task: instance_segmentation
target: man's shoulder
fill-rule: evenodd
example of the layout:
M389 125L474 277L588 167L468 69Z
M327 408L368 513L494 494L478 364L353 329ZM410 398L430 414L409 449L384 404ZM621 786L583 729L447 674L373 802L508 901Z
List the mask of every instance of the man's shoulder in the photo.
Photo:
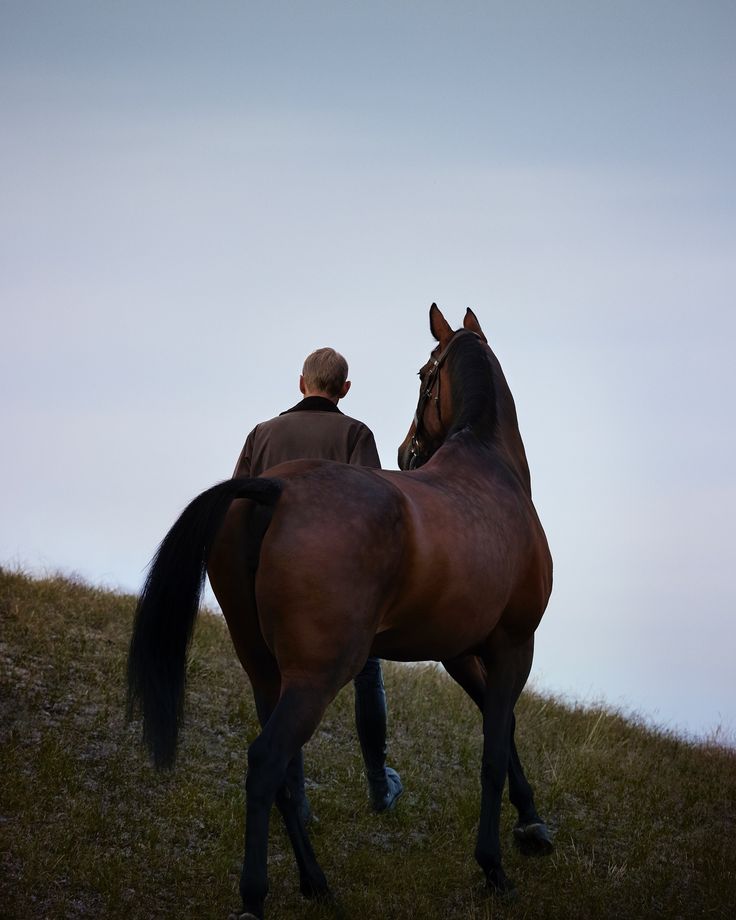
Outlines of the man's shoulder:
M350 416L343 414L342 417L344 420L352 426L363 430L367 432L372 435L372 431L366 423L360 420Z

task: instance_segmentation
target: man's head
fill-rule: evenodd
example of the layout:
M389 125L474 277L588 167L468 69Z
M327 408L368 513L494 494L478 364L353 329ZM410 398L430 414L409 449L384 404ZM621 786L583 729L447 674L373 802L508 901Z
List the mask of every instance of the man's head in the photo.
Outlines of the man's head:
M300 390L304 396L323 396L336 403L341 398L346 395L350 387L350 382L347 378L348 372L348 366L344 357L331 348L327 347L315 350L305 360L300 381Z

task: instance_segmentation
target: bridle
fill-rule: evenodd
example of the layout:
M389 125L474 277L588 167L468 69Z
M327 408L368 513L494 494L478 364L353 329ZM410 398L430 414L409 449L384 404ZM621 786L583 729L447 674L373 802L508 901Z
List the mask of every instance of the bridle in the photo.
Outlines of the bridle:
M420 431L425 408L427 403L433 396L433 390L436 384L436 391L434 398L439 423L442 424L440 401L440 384L441 380L440 371L455 343L461 338L470 335L478 337L476 333L469 330L460 330L455 333L441 353L436 358L432 359L432 365L419 398L413 421L414 431L409 446L409 459L407 469L412 470L417 467L417 462L421 448Z

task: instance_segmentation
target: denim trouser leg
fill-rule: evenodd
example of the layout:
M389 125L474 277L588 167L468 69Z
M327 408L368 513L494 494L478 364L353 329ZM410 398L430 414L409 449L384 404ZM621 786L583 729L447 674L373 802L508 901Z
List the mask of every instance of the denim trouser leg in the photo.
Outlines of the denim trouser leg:
M386 749L386 724L387 718L386 699L382 675L380 658L369 658L361 672L354 678L355 698L355 715L357 732L369 782L383 779L385 775Z

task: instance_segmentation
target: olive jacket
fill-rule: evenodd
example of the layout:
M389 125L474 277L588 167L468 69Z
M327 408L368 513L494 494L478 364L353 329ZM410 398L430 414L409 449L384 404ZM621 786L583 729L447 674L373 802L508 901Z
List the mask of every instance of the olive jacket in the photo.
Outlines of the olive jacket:
M373 434L365 424L342 413L336 404L323 397L309 396L290 409L276 417L257 425L248 435L234 472L235 477L248 476L255 477L281 462L298 459L325 459L380 469L380 462Z

